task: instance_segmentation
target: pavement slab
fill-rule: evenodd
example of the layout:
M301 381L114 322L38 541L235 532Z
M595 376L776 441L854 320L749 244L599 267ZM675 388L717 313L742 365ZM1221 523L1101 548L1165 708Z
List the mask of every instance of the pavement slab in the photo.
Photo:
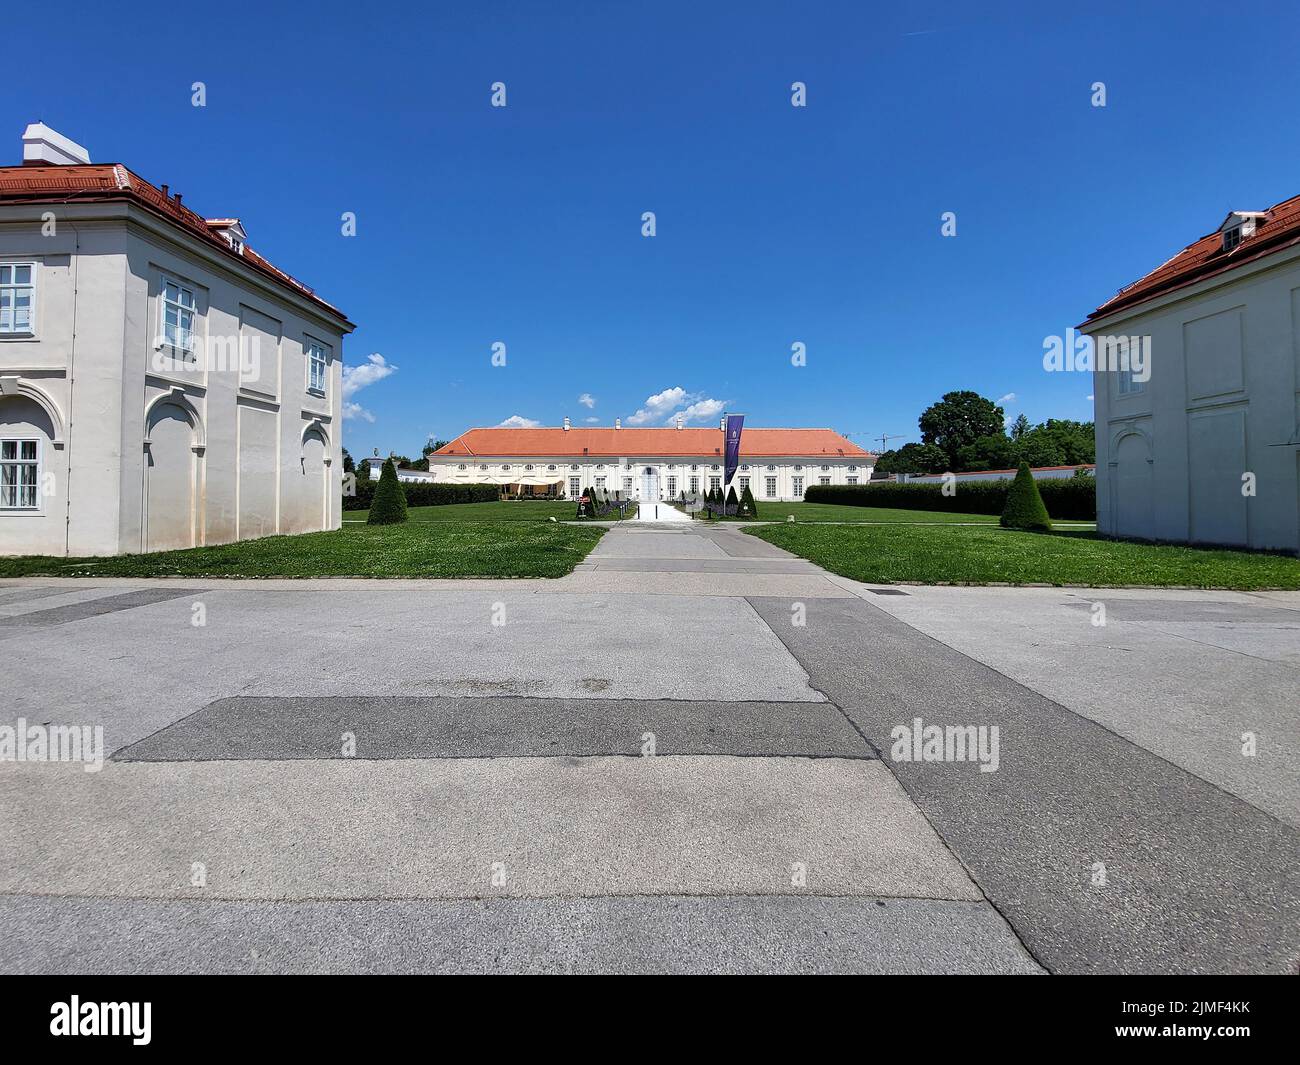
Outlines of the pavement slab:
M906 601L872 601L900 620L1300 829L1300 613L1280 603L1242 593L1206 592L1177 595L1064 589L912 588ZM1254 737L1254 755L1243 755L1243 738Z
M0 854L23 856L0 866L0 893L227 899L316 899L538 897L629 895L792 895L908 897L978 901L982 895L881 763L873 760L656 756L652 757L462 759L355 761L110 762L97 774L70 765L0 764ZM195 863L201 863L205 883L195 886Z
M407 697L241 697L218 700L176 723L115 753L118 761L192 761L344 758L345 737L352 738L350 757L365 759L545 757L615 755L642 757L649 741L658 755L709 755L864 758L876 756L843 714L830 702L723 702L719 701Z
M878 749L910 796L1036 958L1052 972L1130 972L1163 973L1295 972L1300 958L1300 832L1078 714L908 626L872 603L827 600L807 607L805 626L792 626L789 601L755 599L754 606L802 662L818 688L839 704ZM899 761L893 757L894 728L919 720L932 725L999 726L1000 764L996 772L982 772L972 763Z
M314 903L212 902L35 897L0 895L0 922L7 930L0 948L0 972L26 974L500 973L1035 974L1041 971L988 903L927 900L777 896L691 897L687 896Z
M536 594L530 581L502 590L480 588L470 581L445 590L379 586L341 600L307 582L286 590L264 588L257 582L224 582L208 588L178 588L163 582L160 589L184 592L180 597L66 624L28 629L10 635L6 717L104 727L108 751L143 738L221 698L248 695L288 697L355 695L666 699L770 702L821 701L806 675L742 597L663 598L630 594ZM203 604L205 625L194 626L194 604Z

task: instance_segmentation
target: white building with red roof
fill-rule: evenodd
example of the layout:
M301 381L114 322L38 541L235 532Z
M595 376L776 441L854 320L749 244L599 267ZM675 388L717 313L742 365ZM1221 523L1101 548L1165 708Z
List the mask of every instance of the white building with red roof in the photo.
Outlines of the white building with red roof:
M578 496L593 488L644 502L672 499L725 488L725 438L723 426L705 428L676 426L650 428L638 427L571 427L567 418L561 427L470 429L427 457L436 483L496 483L508 494ZM868 483L876 457L829 428L745 428L741 435L738 467L733 483L738 495L748 486L757 502L801 500L808 486Z
M1300 196L1261 211L1232 211L1219 226L1098 307L1079 329L1093 338L1098 355L1094 375L1098 524L1100 532L1125 537L1300 551ZM1149 353L1149 365L1139 372L1115 366L1116 356L1136 343Z
M92 164L85 148L36 123L24 133L23 166L0 167L0 552L7 554L105 555L215 544L264 535L338 528L341 521L341 366L343 337L354 328L341 311L254 251L238 218L206 218L183 204L181 194L151 184L120 164Z

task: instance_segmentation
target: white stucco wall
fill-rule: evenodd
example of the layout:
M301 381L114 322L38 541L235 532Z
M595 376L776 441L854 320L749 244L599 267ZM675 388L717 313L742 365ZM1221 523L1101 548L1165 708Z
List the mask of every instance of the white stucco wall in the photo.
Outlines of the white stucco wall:
M0 259L37 261L37 335L30 339L0 339L0 436L10 395L39 390L66 423L64 447L46 447L42 473L52 473L54 495L43 497L40 515L0 511L0 552L96 555L220 543L254 536L338 528L341 523L341 372L343 325L297 294L135 206L108 204L56 206L57 236L41 236L39 207L0 205ZM162 277L171 276L196 292L195 336L232 342L232 355L241 337L260 340L259 374L253 378L235 357L204 367L205 360L176 358L158 348ZM306 343L310 336L329 351L324 395L308 391Z
M1089 335L1150 335L1152 376L1140 393L1120 394L1117 373L1094 371L1099 531L1116 536L1300 550L1300 297L1300 250L1292 249L1163 296L1132 311L1122 311L1086 326ZM1255 496L1243 495L1243 474L1254 474Z
M708 491L711 476L721 478L725 472L715 456L673 457L636 456L576 458L572 456L522 457L439 458L430 455L430 468L437 482L471 482L479 475L496 482L507 476L540 476L564 480L566 495L571 495L570 478L579 477L581 492L597 486L598 478L604 477L606 490L625 492L625 478L632 479L631 498L642 498L645 468L656 470L660 499L669 498L669 478L675 478L674 497L685 491L690 494L690 478L697 477L701 491ZM832 485L844 485L853 477L860 484L867 484L873 467L861 458L827 460L803 457L760 457L744 456L735 476L737 494L741 493L741 478L750 477L750 488L756 500L794 501L802 498L795 481L801 477L804 491L827 477ZM776 496L766 494L766 477L777 477Z

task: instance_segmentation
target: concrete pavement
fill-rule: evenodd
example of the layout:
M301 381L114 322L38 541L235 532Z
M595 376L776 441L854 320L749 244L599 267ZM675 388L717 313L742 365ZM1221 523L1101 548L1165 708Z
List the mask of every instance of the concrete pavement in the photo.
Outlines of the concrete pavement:
M1300 763L1295 731L1296 656L1289 638L1300 596L866 587L834 576L728 526L615 526L576 572L558 581L0 581L0 637L12 694L0 720L102 725L110 760L98 774L68 764L0 763L0 909L10 933L0 945L0 969L19 972L602 971L818 972L1291 971L1297 961L1297 800L1286 768ZM916 716L941 724L1001 724L1001 766L989 774L970 764L894 762L889 729ZM1240 766L1228 740L1253 722L1261 740L1255 762ZM1094 602L1106 602L1107 626L1092 626Z

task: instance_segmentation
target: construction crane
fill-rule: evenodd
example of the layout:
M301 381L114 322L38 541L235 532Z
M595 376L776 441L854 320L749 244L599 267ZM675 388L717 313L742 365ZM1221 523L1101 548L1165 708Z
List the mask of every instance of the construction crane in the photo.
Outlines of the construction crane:
M873 438L873 440L879 439L882 446L881 448L882 452L887 450L887 444L889 439L902 439L907 434L882 434L881 436Z

